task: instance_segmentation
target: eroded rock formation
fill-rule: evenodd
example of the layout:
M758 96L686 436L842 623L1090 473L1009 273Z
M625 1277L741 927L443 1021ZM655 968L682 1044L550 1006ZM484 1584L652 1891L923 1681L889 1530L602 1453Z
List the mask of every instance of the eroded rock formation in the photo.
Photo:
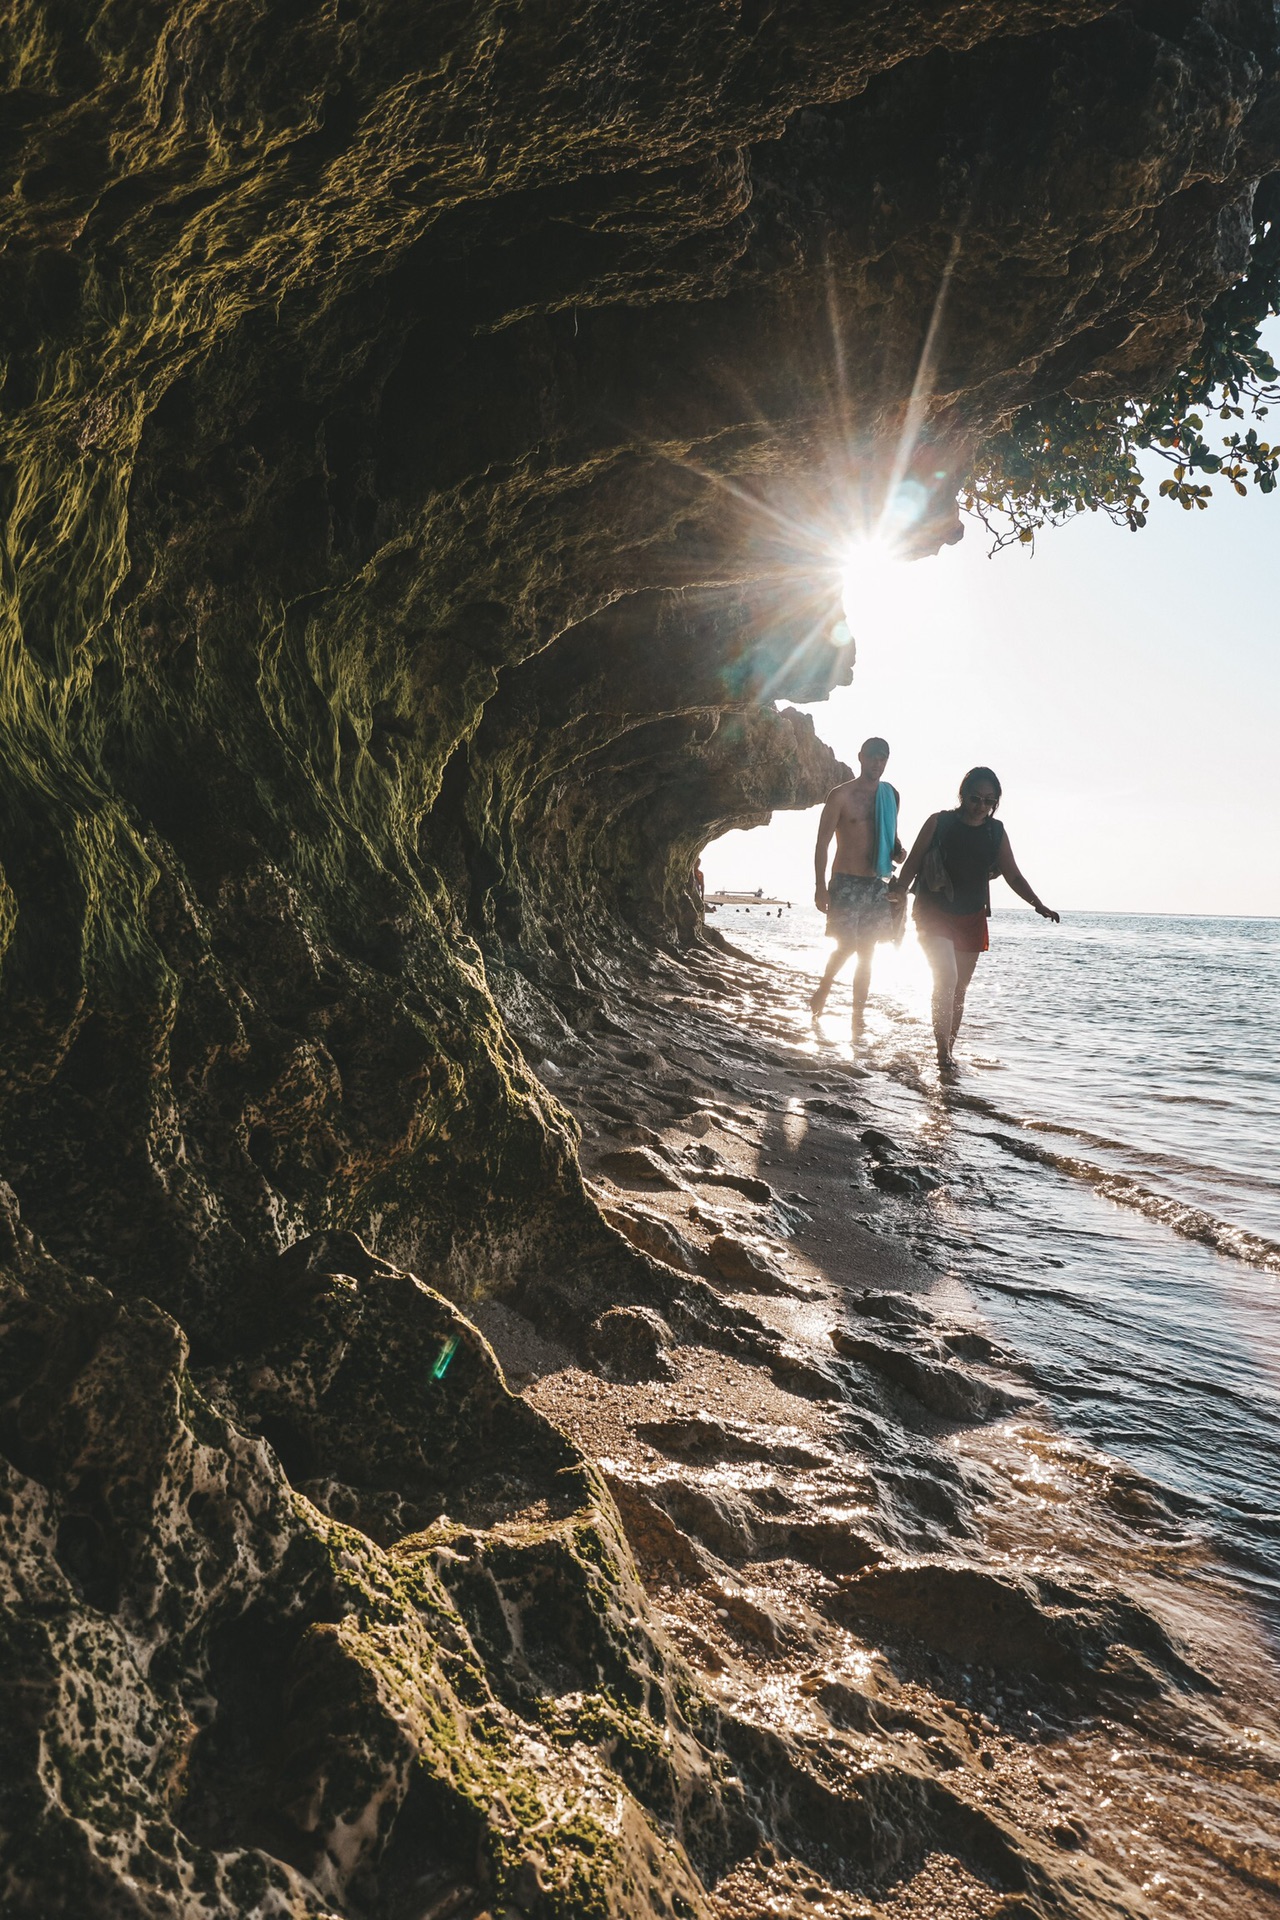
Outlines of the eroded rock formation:
M699 937L689 864L711 833L819 798L838 768L791 702L817 699L853 667L831 640L837 545L854 510L908 480L919 550L956 535L955 489L976 444L1018 404L1065 391L1154 390L1197 337L1205 307L1246 265L1255 184L1278 165L1274 9L1256 0L679 6L113 5L95 13L27 1L6 19L3 517L2 1169L12 1191L4 1360L14 1699L4 1759L12 1911L419 1913L432 1877L523 1913L686 1913L753 1828L684 1678L650 1633L608 1496L562 1440L513 1400L452 1302L501 1291L571 1341L609 1306L663 1307L712 1344L748 1339L732 1316L608 1228L581 1185L571 1121L534 1069L604 1019L610 980Z

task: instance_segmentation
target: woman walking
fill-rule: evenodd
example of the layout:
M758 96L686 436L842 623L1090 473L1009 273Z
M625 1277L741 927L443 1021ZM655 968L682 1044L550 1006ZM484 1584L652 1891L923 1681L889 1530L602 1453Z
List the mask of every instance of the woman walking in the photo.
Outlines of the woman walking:
M972 768L959 786L959 808L935 813L924 824L891 891L915 887L915 927L934 976L933 1023L941 1076L950 1078L957 1072L953 1051L964 1009L966 993L980 954L989 948L990 879L998 874L1043 917L1057 924L1060 915L1044 905L1016 865L1003 824L994 818L1002 792L998 777L987 767Z

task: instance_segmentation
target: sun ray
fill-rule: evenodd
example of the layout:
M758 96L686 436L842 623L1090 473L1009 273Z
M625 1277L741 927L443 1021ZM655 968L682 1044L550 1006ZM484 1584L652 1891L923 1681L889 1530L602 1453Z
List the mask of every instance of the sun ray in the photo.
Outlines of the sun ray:
M953 235L948 257L940 278L916 371L881 508L879 532L890 533L893 511L900 491L906 482L932 399L938 340L952 279L961 254L963 235L963 221Z

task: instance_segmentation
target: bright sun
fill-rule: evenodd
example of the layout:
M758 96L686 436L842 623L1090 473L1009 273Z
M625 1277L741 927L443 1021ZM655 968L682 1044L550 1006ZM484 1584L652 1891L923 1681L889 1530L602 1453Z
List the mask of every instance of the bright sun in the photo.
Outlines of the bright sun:
M887 541L869 538L851 544L842 559L841 572L842 603L846 621L855 639L880 635L890 628L900 613L907 567Z
M855 643L875 649L883 642L910 642L920 640L944 618L953 621L961 610L963 583L953 570L940 565L938 556L907 559L891 540L882 537L857 540L844 548L839 561L844 619Z

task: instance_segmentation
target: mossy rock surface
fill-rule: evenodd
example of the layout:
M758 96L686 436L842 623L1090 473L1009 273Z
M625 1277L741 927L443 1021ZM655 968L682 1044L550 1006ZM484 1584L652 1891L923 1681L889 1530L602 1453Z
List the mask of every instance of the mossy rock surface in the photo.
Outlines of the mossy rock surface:
M224 1373L196 1381L177 1324L148 1301L124 1303L34 1257L3 1289L4 1352L22 1355L21 1373L6 1381L6 1684L11 1705L5 1740L7 1906L13 1911L246 1913L408 1912L400 1901L454 1891L548 1917L635 1913L638 1886L655 1913L694 1913L702 1896L677 1836L679 1807L715 1797L676 1703L675 1664L646 1625L647 1609L606 1492L565 1441L508 1391L483 1341L446 1301L376 1261L344 1282L378 1314L389 1290L414 1291L393 1317L398 1340L419 1355L421 1426L403 1400L398 1480L419 1502L482 1503L486 1525L468 1534L452 1521L386 1552L361 1528L333 1521L290 1483L273 1447L222 1412L233 1389ZM336 1471L351 1471L355 1512L396 1472L395 1433L384 1435L373 1459L342 1439L342 1354L359 1348L346 1296L342 1323L303 1321L288 1355L280 1341L250 1369L246 1418L273 1401L265 1380L288 1378L291 1407ZM477 1435L517 1456L519 1470L499 1486L467 1452ZM486 1643L475 1581L491 1581L515 1639ZM454 1416L435 1410L430 1393L453 1380ZM456 1341L456 1372L437 1357ZM431 1445L457 1425L458 1445ZM380 1411L366 1399L367 1431Z

